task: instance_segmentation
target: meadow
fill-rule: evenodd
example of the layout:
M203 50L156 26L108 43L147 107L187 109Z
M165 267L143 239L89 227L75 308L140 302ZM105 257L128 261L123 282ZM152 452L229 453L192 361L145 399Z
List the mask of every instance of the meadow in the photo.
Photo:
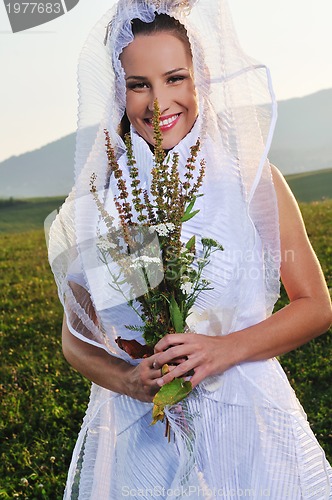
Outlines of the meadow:
M297 199L303 202L311 202L325 198L332 199L332 168L323 170L290 175L286 176L287 181Z
M88 400L89 383L68 366L62 355L61 346L61 332L62 312L52 274L47 261L45 239L41 223L47 214L58 207L63 199L0 202L0 348L1 352L0 383L1 410L0 417L1 452L0 473L0 499L48 499L61 500L63 493L67 468ZM282 364L308 416L312 428L330 460L332 459L332 417L330 409L332 397L331 381L332 377L331 356L332 336L330 332L289 354L281 357ZM301 204L301 208L312 243L322 264L328 284L332 288L332 247L330 223L332 219L332 199L319 202ZM286 298L283 292L276 308L285 304Z

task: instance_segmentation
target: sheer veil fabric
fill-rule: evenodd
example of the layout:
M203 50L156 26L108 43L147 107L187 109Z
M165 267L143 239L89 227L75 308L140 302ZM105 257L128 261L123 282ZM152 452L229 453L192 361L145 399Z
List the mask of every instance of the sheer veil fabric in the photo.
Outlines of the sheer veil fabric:
M192 130L170 153L177 152L180 158L179 167L181 176L191 147L200 136L202 146L198 157L206 160L206 175L203 186L204 196L198 199L200 213L183 227L184 242L193 234L217 239L226 249L214 255L205 275L212 282L213 290L202 293L190 318L190 325L196 332L211 335L226 335L261 321L271 314L279 293L280 265L279 232L276 198L267 157L276 120L276 104L268 69L243 53L236 37L226 2L222 0L159 0L119 0L103 17L91 32L81 54L78 71L79 97L78 125L75 161L75 185L51 227L49 241L49 258L71 334L131 363L135 362L117 346L116 337L142 339L139 332L126 329L125 324L138 324L138 319L123 299L114 293L109 285L110 275L99 259L98 240L107 229L100 216L90 190L91 175L95 173L97 188L108 212L117 218L114 200L117 188L107 164L104 129L108 129L120 165L125 176L129 174L124 144L116 129L125 110L124 74L118 57L132 40L131 19L138 18L145 22L152 22L156 13L165 13L179 20L186 28L192 51L195 83L199 101L199 116ZM113 500L122 496L168 498L238 498L246 495L254 498L331 499L330 467L307 422L306 417L277 360L271 359L262 362L244 363L229 370L222 375L205 380L181 405L167 410L174 438L170 444L164 437L163 423L150 426L152 404L143 403L92 384L90 401L72 458L64 498ZM147 143L131 128L133 147L143 186L149 191L153 158Z

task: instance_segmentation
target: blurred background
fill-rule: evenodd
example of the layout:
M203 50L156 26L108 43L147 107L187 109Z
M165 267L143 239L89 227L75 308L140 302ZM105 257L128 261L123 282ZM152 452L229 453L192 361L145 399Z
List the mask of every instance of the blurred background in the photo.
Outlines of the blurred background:
M4 5L0 4L0 65L1 69L0 122L0 198L11 197L51 196L67 194L72 184L74 145L77 100L76 77L77 62L80 51L90 29L112 3L108 0L80 0L76 6L66 14L46 24L15 34L11 32ZM332 15L332 4L330 0L291 0L267 1L261 0L230 0L230 6L241 44L246 52L270 68L279 105L279 118L270 157L285 175L322 170L332 168L332 65L331 61L332 31L329 26ZM326 189L326 171L323 180ZM322 197L330 194L323 190Z

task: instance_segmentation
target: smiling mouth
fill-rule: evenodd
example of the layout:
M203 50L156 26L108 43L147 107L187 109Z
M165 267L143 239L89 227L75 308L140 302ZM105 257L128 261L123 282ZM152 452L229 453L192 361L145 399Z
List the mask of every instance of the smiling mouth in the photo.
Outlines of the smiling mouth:
M170 128L176 123L180 116L180 112L176 114L164 117L159 121L159 126L161 130L165 130ZM153 127L153 119L151 118L149 119L145 119L145 122L151 127Z

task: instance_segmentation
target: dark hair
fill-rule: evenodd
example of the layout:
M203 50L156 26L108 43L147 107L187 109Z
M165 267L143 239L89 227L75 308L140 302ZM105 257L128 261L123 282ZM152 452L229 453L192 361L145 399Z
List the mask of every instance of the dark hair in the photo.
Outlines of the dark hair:
M154 21L150 23L146 23L136 18L131 21L132 30L134 37L138 35L151 35L162 32L166 32L170 33L176 37L186 45L191 56L191 49L186 29L178 20L166 14L156 14ZM123 138L130 130L130 122L125 111L118 128L118 133Z
M156 14L154 21L150 23L146 23L138 19L133 19L131 23L132 25L132 31L134 36L142 34L147 35L153 34L161 32L169 32L179 39L188 46L190 52L190 45L186 29L178 20L166 14Z

